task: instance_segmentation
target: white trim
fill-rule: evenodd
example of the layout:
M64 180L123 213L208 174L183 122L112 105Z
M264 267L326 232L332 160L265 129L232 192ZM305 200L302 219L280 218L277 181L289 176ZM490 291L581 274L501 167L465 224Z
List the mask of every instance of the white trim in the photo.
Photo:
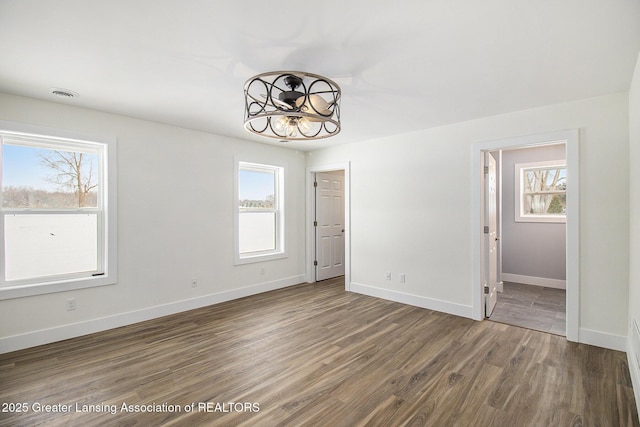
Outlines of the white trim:
M579 265L580 261L579 242L579 193L579 129L573 129L545 134L510 138L499 140L477 142L472 145L472 173L471 177L472 205L472 278L471 282L473 319L483 320L483 303L484 295L482 291L481 258L483 231L481 221L481 195L482 185L481 154L487 151L494 151L517 148L565 143L568 180L570 184L567 189L567 204L566 251L567 255L566 272L567 294L567 340L579 342L579 296L580 286Z
M498 183L497 200L497 236L499 239L496 246L497 250L497 291L501 293L503 290L502 265L503 248L502 245L503 241L502 237L503 233L503 199L504 201L503 192L503 171L504 167L503 162L503 151L499 150L497 153L498 157L497 162L497 185Z
M350 290L353 292L418 307L432 310L457 316L468 318L472 318L472 307L440 300L425 297L386 289L375 287L354 282L350 284Z
M581 343L595 346L623 352L627 351L627 336L616 335L594 330L583 328L579 328L579 342Z
M508 273L502 273L503 281L511 282L544 287L558 289L566 289L566 280L543 278L538 277L521 275Z
M344 221L345 229L345 291L351 291L351 232L351 206L350 202L351 196L351 181L350 162L343 162L339 163L313 166L307 169L306 178L306 245L305 268L305 279L307 283L311 283L315 282L315 269L313 265L315 250L314 227L313 228L315 199L313 189L314 175L319 172L344 171L344 203L345 215Z
M627 346L626 351L627 355L627 359L635 397L636 406L640 414L640 365L637 360L640 358L640 354L635 354L633 348L631 334L635 332L630 329L628 338L627 339Z
M632 363L633 362L631 353L627 353L628 364L630 368L630 372L631 376L633 389L636 403L636 408L640 408L640 370L637 366L633 366ZM640 409L638 409L639 415L640 413Z
M567 142L565 146L567 171L568 176L567 201L566 246L566 287L567 291L566 310L566 336L569 341L579 341L580 313L580 204L579 200L580 190L580 178L579 133L578 129L569 131Z
M304 275L298 275L269 282L265 282L240 288L152 307L139 310L86 321L7 337L0 338L0 354L49 343L107 330L161 317L191 310L245 297L302 283L304 279Z

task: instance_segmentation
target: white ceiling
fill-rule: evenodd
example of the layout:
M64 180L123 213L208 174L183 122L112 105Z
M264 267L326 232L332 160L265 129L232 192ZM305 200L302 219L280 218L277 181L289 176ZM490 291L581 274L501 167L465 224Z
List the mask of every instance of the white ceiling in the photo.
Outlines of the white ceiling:
M251 76L265 71L284 70L308 71L336 79L342 88L342 133L330 139L286 145L303 150L391 135L512 111L628 90L640 47L640 0L336 0L287 2L259 0L0 0L0 91L60 102L240 138L282 145L279 141L252 136L243 129L243 84ZM78 92L76 99L66 101L49 94L53 86Z

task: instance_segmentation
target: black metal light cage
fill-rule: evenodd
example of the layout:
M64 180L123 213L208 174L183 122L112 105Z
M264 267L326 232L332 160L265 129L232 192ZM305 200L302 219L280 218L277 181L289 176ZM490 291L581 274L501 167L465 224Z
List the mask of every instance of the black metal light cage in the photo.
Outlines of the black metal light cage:
M337 134L341 131L340 116L341 89L335 82L322 76L306 72L290 71L278 71L259 74L249 79L244 85L245 101L245 129L254 134L282 140L303 140L327 138Z

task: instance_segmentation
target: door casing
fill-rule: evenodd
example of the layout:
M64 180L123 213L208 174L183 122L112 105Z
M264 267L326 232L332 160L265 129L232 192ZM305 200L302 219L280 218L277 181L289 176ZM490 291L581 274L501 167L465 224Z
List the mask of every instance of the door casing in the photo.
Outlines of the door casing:
M316 173L323 172L344 171L344 204L345 214L344 218L345 232L344 238L345 252L345 290L350 291L351 275L351 218L350 214L351 210L350 203L350 162L343 162L313 166L307 169L306 178L306 245L305 268L305 279L307 283L311 283L315 282L315 268L313 264L315 253L315 227L313 226L315 207L315 194L313 184Z
M314 188L316 193L315 200L315 241L316 281L324 280L344 275L344 175L342 170L337 172L326 172L316 173ZM336 207L336 200L340 204Z
M482 263L483 239L484 233L482 221L483 199L483 183L482 156L486 152L561 143L565 143L566 153L566 164L568 177L567 198L566 247L566 274L567 294L566 317L566 336L568 341L579 342L579 286L580 282L579 235L579 175L579 129L574 129L550 133L481 142L472 145L472 282L472 317L477 320L482 320L484 313L484 298L482 270Z
M485 183L484 202L485 208L484 227L486 227L484 237L484 253L486 270L484 274L484 287L488 292L485 291L485 317L489 318L497 302L498 282L498 232L497 217L498 213L497 182L496 160L490 152L485 152L485 161L484 166L485 172L484 177Z

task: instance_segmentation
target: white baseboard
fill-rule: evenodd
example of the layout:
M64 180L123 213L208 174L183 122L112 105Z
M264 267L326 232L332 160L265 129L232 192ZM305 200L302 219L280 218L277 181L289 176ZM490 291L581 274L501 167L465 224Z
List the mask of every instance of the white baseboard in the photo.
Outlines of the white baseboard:
M531 276L520 275L507 273L501 273L501 277L503 281L517 283L540 286L545 287L559 289L566 289L566 280L543 278Z
M629 347L627 352L627 356L630 374L632 380L632 384L635 397L636 404L636 408L638 408L638 412L640 417L640 369L637 364L635 359L636 355L635 356Z
M626 352L627 348L627 336L617 335L583 328L579 328L579 337L578 342L608 349Z
M630 374L632 381L633 389L636 403L636 407L638 410L640 416L640 329L635 318L630 324L628 341L627 346L627 357Z
M72 338L136 323L207 306L294 285L304 282L304 275L290 277L199 297L147 308L139 310L52 328L35 331L7 337L0 338L0 354Z
M349 290L353 292L406 304L468 318L473 319L472 308L473 307L439 300L391 290L374 287L358 283L351 282Z

